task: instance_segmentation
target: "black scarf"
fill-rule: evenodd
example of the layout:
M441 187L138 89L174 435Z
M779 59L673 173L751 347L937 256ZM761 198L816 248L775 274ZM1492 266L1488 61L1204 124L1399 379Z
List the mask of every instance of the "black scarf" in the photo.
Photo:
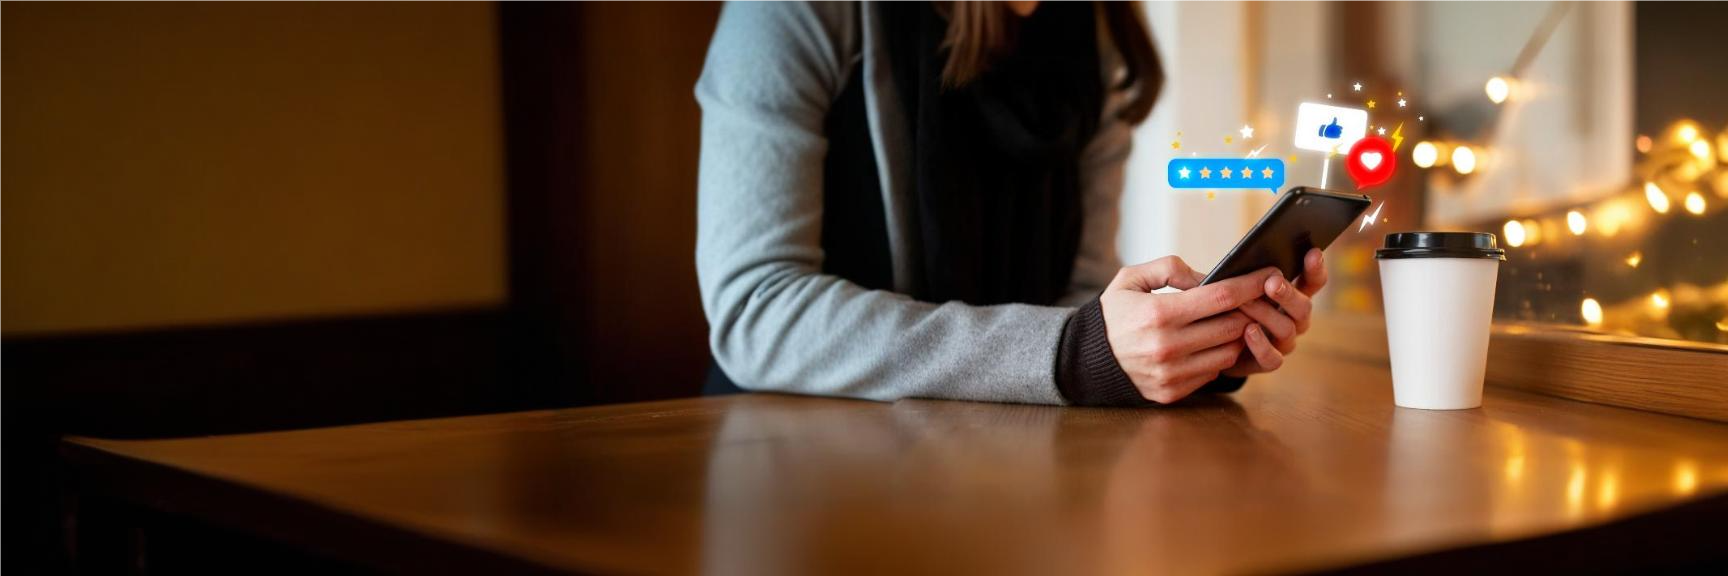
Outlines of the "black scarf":
M1063 295L1069 282L1081 235L1080 152L1097 130L1103 97L1098 60L1094 3L1043 2L1032 15L1019 20L1012 52L998 57L982 75L961 88L943 88L941 74L949 53L941 46L948 24L930 2L882 3L889 55L904 112L911 123L915 251L921 257L914 297L933 302L957 300L977 305L1017 302L1049 305Z

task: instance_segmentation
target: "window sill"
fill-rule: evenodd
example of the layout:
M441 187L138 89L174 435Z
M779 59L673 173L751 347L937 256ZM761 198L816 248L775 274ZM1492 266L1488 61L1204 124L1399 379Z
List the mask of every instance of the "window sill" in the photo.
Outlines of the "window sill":
M1724 422L1728 422L1728 346L1694 342L1597 333L1560 325L1496 322L1490 344L1486 381L1488 385L1524 390L1569 399ZM1383 316L1332 311L1317 315L1313 330L1302 339L1302 351L1375 363L1388 363L1387 341Z

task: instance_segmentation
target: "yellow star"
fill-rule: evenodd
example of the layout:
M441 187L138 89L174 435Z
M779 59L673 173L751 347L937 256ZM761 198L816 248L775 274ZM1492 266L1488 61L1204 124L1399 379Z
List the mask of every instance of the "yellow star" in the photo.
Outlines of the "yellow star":
M1232 138L1229 136L1225 136L1223 140L1225 144L1229 144L1232 142Z
M1243 169L1241 172L1243 179L1253 179L1252 171L1249 169Z
M1173 140L1171 144L1172 149L1180 149L1181 145L1179 140Z
M1206 195L1207 200L1211 200L1215 199L1216 195L1215 191L1208 191Z
M1210 175L1212 171L1208 168L1203 168L1200 172L1201 176L1201 179L1209 179Z
M1273 177L1274 171L1269 167L1262 170L1262 174L1264 178L1268 178L1269 179Z
M1228 168L1221 169L1222 178L1227 179L1231 178L1232 171Z
M1372 109L1376 108L1376 101L1371 99L1367 103L1367 108Z

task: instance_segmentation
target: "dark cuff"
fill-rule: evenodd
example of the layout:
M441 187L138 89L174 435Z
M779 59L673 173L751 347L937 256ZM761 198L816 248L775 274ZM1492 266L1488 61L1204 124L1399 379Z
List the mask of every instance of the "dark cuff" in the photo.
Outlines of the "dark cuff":
M1078 309L1067 321L1058 349L1055 375L1059 392L1071 405L1086 406L1148 406L1158 404L1145 399L1118 363L1110 346L1099 300L1094 299ZM1246 377L1221 376L1199 389L1196 393L1226 393L1238 391L1245 383Z
M1144 406L1154 404L1143 397L1128 376L1119 365L1110 346L1099 300L1095 298L1074 312L1066 323L1057 353L1056 379L1059 392L1070 404L1082 406Z

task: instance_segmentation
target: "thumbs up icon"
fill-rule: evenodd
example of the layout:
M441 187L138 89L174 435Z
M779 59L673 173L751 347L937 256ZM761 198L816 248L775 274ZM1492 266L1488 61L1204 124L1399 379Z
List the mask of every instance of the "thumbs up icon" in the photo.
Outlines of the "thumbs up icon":
M1334 117L1329 125L1320 126L1318 134L1321 138L1334 139L1342 138L1342 126L1338 123L1338 119Z

